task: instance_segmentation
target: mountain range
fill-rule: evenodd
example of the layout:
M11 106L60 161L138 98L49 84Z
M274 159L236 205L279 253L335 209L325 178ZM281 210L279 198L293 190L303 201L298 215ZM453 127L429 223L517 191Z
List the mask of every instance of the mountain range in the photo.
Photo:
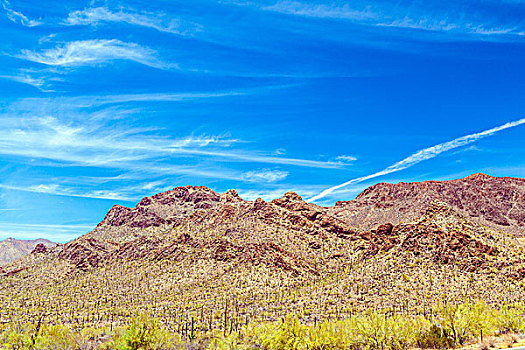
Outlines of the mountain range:
M0 269L0 316L17 315L18 319L33 320L39 312L59 322L123 321L135 310L146 310L173 326L182 318L194 318L205 324L221 323L224 311L238 322L276 319L290 312L312 319L331 318L361 310L371 305L388 310L423 310L439 302L481 298L490 303L506 304L522 300L525 295L525 179L499 178L475 173L464 179L415 183L377 184L363 191L355 200L338 202L331 208L305 202L298 194L291 192L270 202L260 199L249 201L242 199L234 189L221 194L200 186L185 186L144 198L133 208L115 205L94 230L66 244L49 248L39 243L32 253Z
M56 243L45 239L25 240L21 240L13 238L7 238L7 239L0 241L0 265L4 265L16 260L32 252L35 247L39 244L41 244L47 247L51 247L56 245Z

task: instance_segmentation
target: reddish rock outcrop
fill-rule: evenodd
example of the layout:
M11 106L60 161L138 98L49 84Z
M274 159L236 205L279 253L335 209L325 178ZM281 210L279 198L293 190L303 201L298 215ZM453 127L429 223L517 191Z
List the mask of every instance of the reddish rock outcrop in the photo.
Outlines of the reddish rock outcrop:
M32 254L46 253L48 252L48 248L42 243L38 243L40 244L37 244L31 253Z
M314 226L335 234L340 237L349 237L357 232L354 228L350 226L343 221L338 219L335 217L328 214L325 208L303 201L301 197L293 192L288 192L281 198L274 200L270 203L288 210L287 216L294 226L303 227L308 226L308 224L313 224Z
M157 227L166 223L166 220L147 210L142 207L138 207L135 209L127 208L116 204L107 214L103 222L98 225L119 226L126 225L133 228Z
M62 259L67 260L73 264L79 269L84 271L90 268L99 266L103 262L105 255L115 247L105 242L102 242L92 238L81 238L66 244L63 248L58 257Z

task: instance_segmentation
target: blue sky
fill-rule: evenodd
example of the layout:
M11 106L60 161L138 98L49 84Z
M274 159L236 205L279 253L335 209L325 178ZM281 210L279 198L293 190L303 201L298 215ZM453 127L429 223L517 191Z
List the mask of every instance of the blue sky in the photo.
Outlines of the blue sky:
M0 47L0 237L49 238L63 243L93 228L113 204L132 206L142 197L182 185L205 185L220 193L234 187L245 199L274 199L291 190L320 204L331 205L337 200L350 200L367 186L384 181L392 182L453 179L481 171L497 176L525 176L525 2L518 0L494 1L333 1L329 2L224 0L220 1L2 1Z

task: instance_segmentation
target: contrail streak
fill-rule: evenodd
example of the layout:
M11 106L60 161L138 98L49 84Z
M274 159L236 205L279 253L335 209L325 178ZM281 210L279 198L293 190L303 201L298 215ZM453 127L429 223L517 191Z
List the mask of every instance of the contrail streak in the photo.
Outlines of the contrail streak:
M311 202L325 197L331 193L341 188L349 185L359 183L374 178L402 170L408 168L425 160L433 158L446 151L467 145L485 137L491 136L500 131L525 124L525 118L510 122L481 132L468 135L443 143L420 150L406 158L378 172L365 176L353 179L341 184L326 189L308 200Z

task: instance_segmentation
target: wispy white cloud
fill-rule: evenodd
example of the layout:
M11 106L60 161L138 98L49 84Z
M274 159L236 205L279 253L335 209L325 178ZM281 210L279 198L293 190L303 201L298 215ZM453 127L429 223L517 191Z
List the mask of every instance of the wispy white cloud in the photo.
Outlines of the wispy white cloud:
M35 176L19 174L3 181L2 189L64 196L120 200L137 200L145 194L164 190L167 184L173 185L173 181L184 181L199 182L205 179L269 184L283 180L289 175L287 171L269 168L257 168L262 164L296 166L314 168L343 168L348 164L338 161L320 161L275 155L273 151L264 152L246 148L248 142L225 135L169 135L164 129L141 127L139 118L134 115L143 109L131 109L121 106L99 107L106 103L118 101L152 101L165 99L198 98L227 94L167 94L121 95L104 98L89 96L58 98L38 98L22 99L3 105L0 114L0 153L3 159L15 159L17 164L29 165L33 169L55 167L76 167L93 168L102 177L92 176L88 178L63 176L50 178L40 176L37 169ZM76 168L71 168L71 172L77 172Z
M396 19L392 21L375 23L376 26L402 28L423 30L427 31L459 33L466 34L472 34L482 36L512 35L517 36L522 36L523 32L520 28L515 26L509 27L504 27L500 26L492 27L486 25L469 23L452 22L448 19L435 19L427 17L413 18L405 17L400 19Z
M341 188L392 173L406 169L419 163L425 160L431 159L439 155L444 152L473 143L481 139L495 134L503 130L519 126L525 123L525 118L519 120L513 121L481 132L468 135L430 147L421 150L398 162L378 172L365 176L353 179L339 185L331 187L308 199L310 201L315 201L323 198Z
M174 102L206 99L210 99L250 95L263 93L266 91L284 89L298 86L298 84L287 84L283 85L276 85L264 86L253 88L232 90L200 92L170 92L158 93L126 94L84 95L43 99L41 98L26 98L20 99L17 105L26 104L32 107L35 104L40 105L43 103L47 105L54 104L77 108L102 106L112 104L121 104L131 102ZM284 149L279 149L274 152L276 154L284 154Z
M353 2L340 5L334 3L330 4L283 0L267 6L252 2L233 1L239 5L255 7L261 10L303 17L344 20L363 25L379 27L390 27L412 29L436 32L451 33L485 36L507 35L524 36L524 29L521 23L510 24L503 21L495 21L490 18L482 20L459 9L451 9L450 12L439 13L415 6L404 8L400 5L396 6L389 4L372 4L365 2Z
M357 160L358 159L354 156L348 155L341 155L337 157L336 156L336 160L346 162L352 162Z
M161 155L178 154L192 154L197 152L199 148L217 144L225 147L239 141L234 139L228 139L218 136L203 136L199 137L191 136L176 139L147 134L149 130L141 128L105 128L105 124L98 119L89 121L75 120L63 120L56 117L47 116L41 117L11 117L7 116L0 121L0 154L50 159L88 166L113 166L118 167L126 162L149 159Z
M270 6L263 6L262 10L272 11L287 14L308 17L341 19L364 20L378 17L377 15L368 9L356 9L352 8L347 4L340 6L321 4L308 4L295 1L280 1Z
M166 191L174 187L171 183L169 186L165 180L153 181L148 181L144 178L140 178L144 182L139 182L135 184L127 185L114 185L109 189L93 189L89 186L82 186L78 183L74 184L62 178L56 179L58 183L49 183L33 185L23 185L7 183L0 184L0 189L7 191L16 191L32 193L37 193L56 196L73 197L118 201L137 202L146 195ZM32 179L18 179L17 183L22 182L26 182Z
M153 13L139 12L122 9L116 10L111 10L106 7L94 7L70 12L63 24L68 25L95 25L101 22L125 23L129 24L153 29L164 32L183 35L187 35L197 31L201 30L201 26L193 23L187 23L175 18L159 13Z
M251 153L241 151L235 152L221 152L198 149L185 151L187 154L223 158L244 162L264 163L273 164L290 165L303 167L320 168L324 168L328 169L333 168L342 168L345 164L340 162L328 161L320 161L296 158L292 158L272 156L254 152L249 152Z
M73 225L63 224L64 225L56 224L30 224L12 223L0 222L0 226L10 226L21 227L42 228L49 228L53 229L60 228L84 228L88 229L93 227L92 226L87 224L77 224Z
M264 182L271 183L283 180L287 177L289 173L285 171L280 170L266 169L259 170L245 172L242 176L244 180L251 182Z
M339 168L344 166L342 162L323 161L275 156L263 152L232 149L232 145L242 143L240 140L219 135L190 136L173 138L163 135L157 130L119 126L114 123L108 126L108 121L113 121L120 117L131 118L129 111L110 108L88 113L77 106L68 106L62 102L67 100L39 99L28 99L10 106L11 109L0 115L0 154L53 160L86 166L111 167L121 169L129 169L134 163L152 161L159 157L194 156L199 159L203 157L217 161L231 161L289 165L318 168ZM159 169L165 167L156 165L148 168ZM89 104L85 99L79 102Z
M50 66L71 67L89 65L94 65L113 60L126 60L136 62L148 66L160 69L172 69L177 68L176 64L167 63L162 61L156 57L157 52L149 48L141 46L135 43L127 43L116 39L108 40L98 39L94 40L73 41L48 49L39 52L27 50L23 50L17 57L26 60L39 63Z
M15 23L18 23L24 26L29 27L34 27L42 24L42 22L36 20L30 19L27 16L20 12L13 9L12 8L9 1L7 0L2 0L2 6L5 11L8 18L10 20Z
M78 107L87 107L100 106L110 104L116 104L132 102L157 102L161 101L168 102L173 102L189 100L206 99L246 95L248 91L227 91L223 92L193 93L155 93L133 94L109 95L92 95L63 98L59 100ZM32 99L27 99L25 100L29 101Z
M43 92L50 92L53 90L46 89L45 86L47 83L45 79L43 78L36 78L31 76L27 74L18 74L16 75L0 75L0 78L3 79L11 80L22 84L26 84L34 87Z
M64 187L57 184L47 184L31 185L26 187L9 185L7 184L0 184L0 188L6 190L11 190L25 192L38 193L61 196L86 198L114 200L131 201L135 201L139 197L129 197L125 194L117 191L107 190L100 190L81 192L73 188Z

